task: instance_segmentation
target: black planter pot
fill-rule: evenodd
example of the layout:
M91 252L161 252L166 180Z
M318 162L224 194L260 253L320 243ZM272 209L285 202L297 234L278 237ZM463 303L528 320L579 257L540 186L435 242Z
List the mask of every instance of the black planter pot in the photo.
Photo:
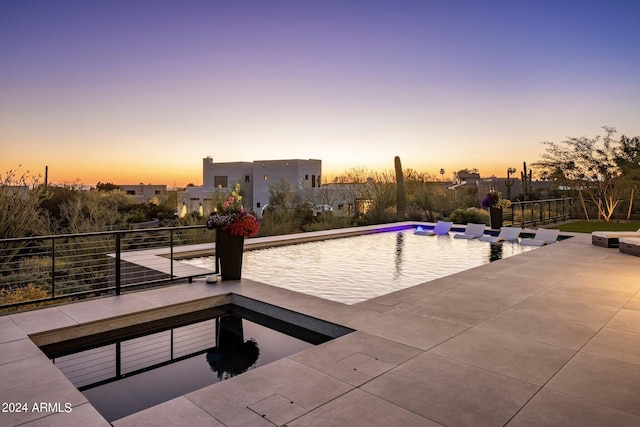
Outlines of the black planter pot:
M501 208L497 208L491 207L489 208L490 220L490 225L491 229L499 229L502 227L503 223L503 209Z
M216 229L216 257L219 261L220 271L222 281L231 280L241 280L244 240L244 236L234 236L228 231Z

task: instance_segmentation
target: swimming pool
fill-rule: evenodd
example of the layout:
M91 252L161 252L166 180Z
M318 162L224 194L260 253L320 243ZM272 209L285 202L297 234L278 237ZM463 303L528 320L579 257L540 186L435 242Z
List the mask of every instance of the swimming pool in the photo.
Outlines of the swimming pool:
M230 314L183 325L184 319L170 320L163 319L161 328L142 325L136 328L145 333L130 337L117 335L114 339L111 332L87 337L82 341L57 347L54 354L50 354L44 349L54 363L108 421L113 421L158 404L218 382L332 339L332 337L246 310L229 308ZM94 345L85 345L83 341L101 343ZM176 323L180 326L169 328L165 325Z
M242 277L264 283L347 304L353 304L459 272L468 269L535 249L508 242L498 245L492 245L486 242L453 238L453 234L441 236L422 236L413 234L414 228L397 231L387 231L357 236L254 250L245 252ZM203 257L183 261L195 265L214 268L214 257Z

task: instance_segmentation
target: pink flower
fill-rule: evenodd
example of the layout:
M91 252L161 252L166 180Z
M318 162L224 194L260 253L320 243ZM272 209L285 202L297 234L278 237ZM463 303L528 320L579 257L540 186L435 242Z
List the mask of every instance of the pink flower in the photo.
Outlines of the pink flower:
M227 201L225 201L223 205L225 206L223 207L229 207L229 202Z

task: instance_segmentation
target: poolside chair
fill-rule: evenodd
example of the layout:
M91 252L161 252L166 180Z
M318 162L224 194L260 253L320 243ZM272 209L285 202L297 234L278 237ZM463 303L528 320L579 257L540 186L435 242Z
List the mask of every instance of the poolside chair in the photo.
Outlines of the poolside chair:
M522 229L518 227L501 227L501 230L498 236L484 235L477 239L481 241L486 241L492 243L492 244L504 241L516 241Z
M418 227L414 234L421 235L429 236L438 235L447 235L452 226L453 223L451 222L438 221L433 229L423 229L422 227Z
M632 238L628 237L619 238L619 250L621 253L632 254L630 255L640 256L640 237L636 237Z
M640 238L640 228L636 232L630 231L596 231L592 232L592 244L608 248L618 247L620 238L633 238L635 237Z
M520 244L527 246L541 246L552 243L556 241L559 234L559 230L555 229L547 229L539 228L532 239L521 239Z
M467 223L464 233L459 233L454 235L454 238L459 239L475 239L480 237L484 235L485 224Z

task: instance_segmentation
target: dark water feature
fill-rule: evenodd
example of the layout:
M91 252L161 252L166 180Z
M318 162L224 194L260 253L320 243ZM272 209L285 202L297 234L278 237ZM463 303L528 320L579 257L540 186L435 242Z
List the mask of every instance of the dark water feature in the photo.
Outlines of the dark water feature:
M57 349L53 360L56 365L86 397L93 406L110 422L277 360L331 339L331 338L290 324L246 311L243 316L230 314L189 324L158 330L148 330L146 335L124 339L113 339L98 346L87 346L76 352L72 349ZM252 317L252 322L243 317Z

